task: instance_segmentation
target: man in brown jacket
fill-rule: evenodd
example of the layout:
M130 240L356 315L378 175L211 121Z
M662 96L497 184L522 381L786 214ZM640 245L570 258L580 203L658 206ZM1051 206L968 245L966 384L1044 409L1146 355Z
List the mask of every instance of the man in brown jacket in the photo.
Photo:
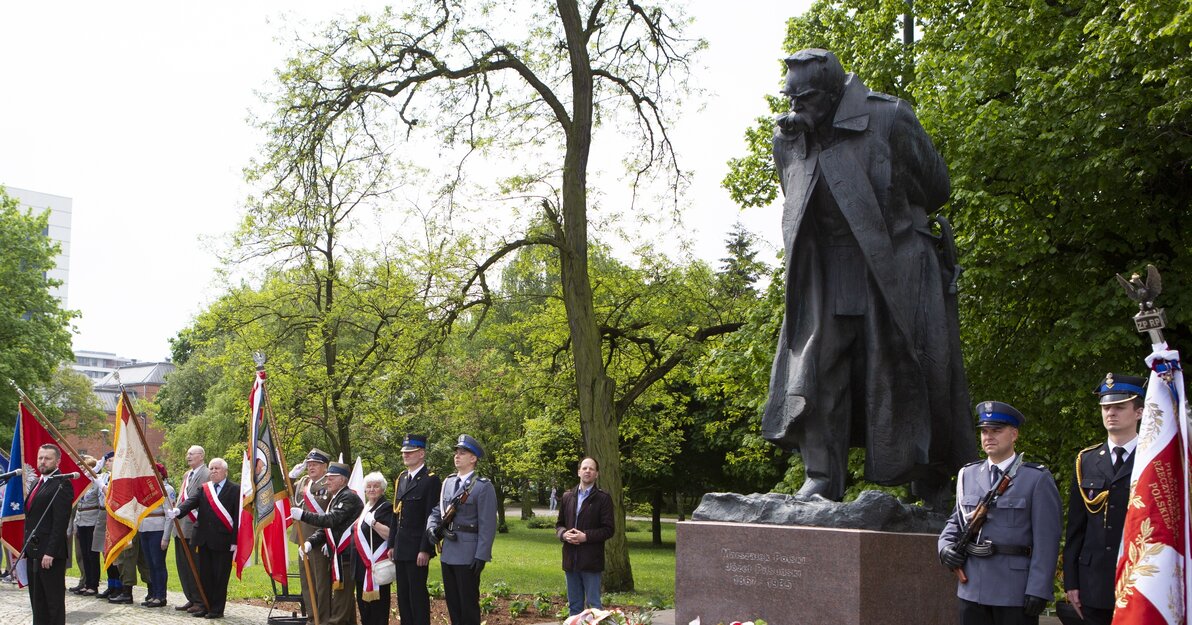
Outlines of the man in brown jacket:
M568 491L563 495L556 524L556 534L563 544L562 555L562 567L565 572L570 615L578 614L588 607L601 609L601 581L604 564L604 542L614 534L613 504L610 495L595 485L599 472L598 462L594 458L586 457L581 460L578 472L580 482L575 489Z

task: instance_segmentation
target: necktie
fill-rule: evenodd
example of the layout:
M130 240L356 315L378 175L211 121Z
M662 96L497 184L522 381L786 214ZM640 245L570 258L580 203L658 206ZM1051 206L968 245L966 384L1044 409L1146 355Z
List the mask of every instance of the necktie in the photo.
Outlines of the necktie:
M998 466L994 465L991 470L991 487L996 487L1002 475L1002 470Z
M214 492L217 497L219 493L221 488L221 483L216 483L214 487Z
M40 488L43 482L40 478L30 494L27 502L26 503L26 507L32 502Z
M1125 452L1126 452L1125 448L1120 446L1114 448L1113 453L1114 451L1115 458L1113 462L1113 467L1115 471L1120 468L1124 461Z

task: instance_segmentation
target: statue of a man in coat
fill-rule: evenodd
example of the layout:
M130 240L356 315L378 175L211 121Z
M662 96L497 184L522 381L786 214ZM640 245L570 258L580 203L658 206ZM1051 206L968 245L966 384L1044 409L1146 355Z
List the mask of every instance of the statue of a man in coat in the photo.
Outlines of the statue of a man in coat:
M792 110L778 118L773 150L785 198L782 221L786 269L784 317L762 421L762 435L772 443L801 453L808 474L799 494L840 500L845 492L849 447L866 449L865 480L889 485L911 482L914 492L935 508L947 508L949 476L977 455L961 356L955 294L955 254L946 220L937 235L929 216L946 202L951 191L946 166L906 101L868 89L855 74L847 74L831 51L807 48L787 58L786 94Z

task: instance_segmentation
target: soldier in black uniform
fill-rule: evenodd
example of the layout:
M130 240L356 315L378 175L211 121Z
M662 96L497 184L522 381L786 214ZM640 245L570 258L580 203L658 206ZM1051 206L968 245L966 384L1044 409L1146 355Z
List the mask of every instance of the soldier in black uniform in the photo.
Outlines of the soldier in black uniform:
M426 436L407 433L401 451L405 468L396 480L394 495L394 515L397 527L389 535L391 555L395 563L399 614L402 625L430 625L430 611L427 584L430 559L435 556L435 549L425 531L428 518L436 502L441 486L440 479L425 466Z
M345 538L349 540L351 527L363 510L363 503L358 495L346 486L351 473L351 466L338 462L333 462L328 465L326 477L326 486L331 495L324 513L308 512L298 507L291 507L291 518L320 529L311 534L303 545L304 553L309 554L326 546L328 555L333 561L333 566L338 565L338 575L333 575L330 614L326 625L345 625L355 622L356 608L353 596L354 588L354 578L353 565Z
M1102 417L1109 440L1086 448L1077 454L1074 480L1071 485L1067 518L1066 542L1063 561L1064 585L1068 601L1087 624L1106 625L1112 623L1115 598L1115 575L1129 495L1131 473L1134 463L1138 425L1143 412L1145 378L1108 373L1097 389Z

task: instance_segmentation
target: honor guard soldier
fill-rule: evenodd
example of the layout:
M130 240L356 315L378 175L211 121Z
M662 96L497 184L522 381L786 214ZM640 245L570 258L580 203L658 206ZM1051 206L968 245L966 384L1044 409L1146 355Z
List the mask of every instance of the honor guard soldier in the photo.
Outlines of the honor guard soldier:
M354 600L354 579L350 548L352 526L362 512L363 503L359 495L347 487L352 468L342 462L331 462L324 477L330 497L324 513L310 513L298 507L291 508L291 517L309 526L321 529L309 534L302 548L305 554L325 551L331 563L332 585L329 620L319 622L329 625L346 625L355 623L356 608Z
M314 447L307 455L303 463L297 465L290 471L290 478L295 479L305 468L306 474L294 484L293 506L302 509L304 513L322 514L326 512L330 497L327 487L326 476L330 455ZM308 554L310 579L307 579L307 567L299 566L301 586L309 625L314 623L312 609L318 609L318 622L323 625L329 622L331 603L331 561L319 549ZM301 547L313 528L299 522L293 525L289 539ZM314 600L312 607L311 594L313 590Z
M1014 447L1025 418L1018 410L1003 402L980 402L976 408L982 448L988 458L963 466L957 476L957 504L938 541L939 556L945 565L957 572L961 622L965 625L1034 625L1052 595L1061 528L1059 494L1052 475L1044 466L1024 461Z
M1086 624L1109 625L1113 619L1116 568L1129 496L1131 474L1134 463L1138 426L1143 411L1145 378L1108 373L1097 389L1103 425L1108 435L1108 440L1089 447L1077 453L1074 479L1071 483L1063 564L1065 592L1069 603Z
M441 565L446 602L452 625L480 625L479 588L481 572L492 556L492 547L496 532L497 521L495 489L488 479L475 474L475 467L485 452L475 439L465 434L460 436L455 446L454 465L457 471L444 481L437 504L433 509L427 523L427 532L431 540L441 544Z
M427 523L441 488L441 481L425 464L427 437L416 434L406 434L401 448L403 464L407 467L397 478L394 491L394 514L396 526L389 534L391 555L395 563L399 615L402 625L430 625L430 603L427 585L430 559L434 557L435 547L426 532Z

